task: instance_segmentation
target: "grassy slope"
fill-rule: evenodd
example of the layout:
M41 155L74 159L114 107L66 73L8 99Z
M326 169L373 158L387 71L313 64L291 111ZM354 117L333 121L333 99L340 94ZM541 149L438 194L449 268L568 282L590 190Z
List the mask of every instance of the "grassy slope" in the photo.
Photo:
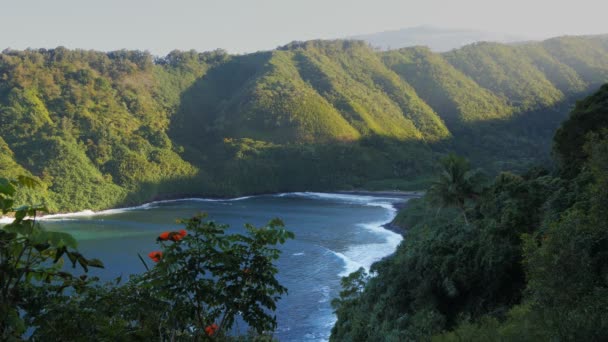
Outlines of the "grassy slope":
M518 47L503 45L495 43L479 43L464 47L461 49L452 51L444 55L448 62L461 71L480 85L506 100L511 105L521 111L527 111L542 107L551 106L564 99L564 94L553 85L540 70L536 68L529 57L522 53Z
M377 53L361 42L323 41L293 43L273 51L232 57L222 52L174 52L156 62L145 53L135 51L99 52L62 49L2 53L0 57L0 136L4 142L0 157L2 174L29 173L40 178L48 190L47 199L54 209L69 210L106 207L143 201L164 194L196 193L218 195L306 188L331 189L388 183L384 180L424 176L435 153L454 149L486 164L531 161L548 154L548 132L552 132L565 115L572 98L608 80L608 38L600 37L565 37L514 46L487 43L475 44L441 55L421 47ZM248 183L254 174L259 179L254 186ZM266 187L263 180L274 179Z
M507 106L505 101L480 86L461 72L450 65L441 55L431 52L428 48L420 47L415 47L386 52L382 56L384 63L398 74L404 80L413 85L423 100L427 103L449 124L454 125L450 128L462 126L469 122L482 121L494 119L506 119L511 115L512 109Z

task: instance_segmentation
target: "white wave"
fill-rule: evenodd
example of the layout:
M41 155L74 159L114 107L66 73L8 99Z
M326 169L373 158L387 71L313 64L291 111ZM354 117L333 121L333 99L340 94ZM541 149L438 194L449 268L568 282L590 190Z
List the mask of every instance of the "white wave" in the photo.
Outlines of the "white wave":
M332 315L331 319L328 320L325 326L331 329L335 324L337 321L337 317L336 315Z
M84 210L79 212L48 215L43 216L38 219L42 220L53 220L60 219L65 220L77 218L88 217L111 215L137 210L148 210L160 204L180 202L228 202L239 201L255 197L253 196L245 196L235 198L223 199L191 198L164 200L154 201L137 206L122 208L109 209L100 211Z
M332 251L335 255L341 258L345 262L344 270L338 275L344 277L362 267L368 272L372 264L393 253L396 249L403 239L402 235L384 228L383 225L391 222L396 215L397 209L389 202L370 202L365 205L381 207L387 210L387 215L384 221L364 223L358 224L358 226L374 233L385 239L384 242L355 245L349 247L342 253Z
M2 216L1 218L0 216L0 224L9 224L13 222L14 220L14 218Z
M324 286L320 287L319 291L321 294L321 299L319 299L318 303L324 303L329 301L330 299L330 287L328 286Z
M297 253L293 253L292 256L302 256L306 254L303 252L299 252Z
M354 246L349 247L348 250L343 253L348 258L356 261L356 263L360 265L367 271L369 271L372 264L393 253L399 244L399 242L394 243L379 243L369 244ZM345 274L348 275L349 273Z
M392 213L390 220L382 222L368 223L359 224L359 226L375 233L383 237L385 241L382 243L378 243L350 246L343 254L350 259L351 259L362 265L368 272L372 264L393 253L396 249L403 239L402 235L383 228L383 225L391 222L395 215Z
M221 198L191 198L175 199L154 201L137 206L122 208L109 209L100 211L85 210L78 212L47 215L38 218L41 220L71 219L118 214L125 212L136 210L147 210L161 204L181 202L231 202L240 201L252 198L257 196L244 196L240 197L223 199ZM381 197L357 195L329 193L311 192L293 192L291 193L284 193L273 195L277 197L305 197L309 198L341 201L349 203L361 203L366 205L383 207L387 209L392 208L391 203L385 201L402 201L402 198ZM8 223L13 222L9 219L1 218L0 223ZM379 200L383 200L380 202L374 202Z
M357 195L343 194L333 193L311 192L292 192L290 193L281 193L274 196L281 197L302 197L318 199L340 200L347 201L351 201L364 202L369 201L375 198L371 196Z
M185 199L167 200L160 201L150 202L154 204L165 203L176 202L185 201L206 202L228 202L239 201L249 199L256 196L242 196L244 197L230 198L226 198L224 199L220 198L216 199L206 198L187 198Z
M311 192L291 192L289 193L282 193L274 195L276 197L301 197L315 199L321 199L328 200L341 201L349 203L365 203L363 204L372 203L378 200L400 201L404 200L403 198L389 197L380 196L360 195L349 194L333 193Z
M326 192L318 192L307 191L303 192L288 192L280 194L274 196L281 197L302 197L318 199L335 200L351 202L366 202L371 201L375 199L381 198L385 198L387 197L361 195L341 194Z
M393 203L389 202L368 202L370 203L365 203L365 205L370 206L380 207L385 209L388 210L390 215L396 214L397 210L394 206ZM383 224L387 223L391 221L392 221L392 217L388 222L381 223Z
M96 212L95 212L91 210L85 210L83 211L71 213L57 214L49 215L45 215L39 218L40 220L44 220L60 218L70 218L87 217L91 217L96 215Z
M344 254L339 252L333 251L328 249L327 251L333 254L337 257L342 260L344 264L344 268L338 275L341 277L345 277L347 276L351 273L356 271L363 266L362 264L348 257Z

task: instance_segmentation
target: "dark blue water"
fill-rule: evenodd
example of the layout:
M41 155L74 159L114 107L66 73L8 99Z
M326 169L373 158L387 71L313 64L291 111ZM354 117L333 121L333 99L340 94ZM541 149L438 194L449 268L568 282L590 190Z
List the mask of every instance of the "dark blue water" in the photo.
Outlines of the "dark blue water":
M157 202L134 208L110 210L98 213L86 212L45 217L44 224L47 228L71 232L79 241L79 249L87 256L101 259L107 268L93 272L104 279L110 280L122 275L125 280L127 275L145 271L136 253L146 256L149 251L157 249L155 239L161 231L180 229L174 221L178 218L188 218L199 212L206 212L211 220L230 225L229 232L244 232L243 223L250 223L260 227L276 216L281 218L296 237L281 247L283 253L278 263L280 282L289 289L289 294L280 301L277 309L278 325L276 336L280 341L318 341L327 340L335 319L330 304L331 299L337 296L340 290L340 278L362 266L367 268L375 261L393 252L402 237L380 227L391 220L395 212L391 204L404 199L379 197L313 193L292 193L279 195L268 195L226 200L191 199L187 200Z

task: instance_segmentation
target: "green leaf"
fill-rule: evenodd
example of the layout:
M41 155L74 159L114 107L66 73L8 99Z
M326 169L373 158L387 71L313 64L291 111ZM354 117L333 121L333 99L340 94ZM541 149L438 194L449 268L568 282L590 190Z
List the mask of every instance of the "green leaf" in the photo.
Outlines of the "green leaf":
M66 251L66 247L61 247L56 250L55 257L53 263L57 263L57 262Z
M35 244L34 247L38 252L41 252L48 249L50 246L50 244L46 243L38 243L40 244Z
M16 190L15 186L8 179L4 178L0 178L0 194L4 194L13 197L16 191Z
M104 268L104 265L101 260L97 259L90 259L86 262L88 262L88 266L93 267L100 268Z
M15 233L6 231L2 229L0 229L0 241L8 241L13 239L18 235Z
M39 230L32 237L32 241L35 243L49 243L51 246L60 248L61 247L77 248L77 242L75 238L71 234L64 232L49 231Z
M89 264L87 259L86 259L81 255L79 255L77 259L77 260L80 265L85 271L86 272L88 272L88 268Z
M77 260L77 254L79 253L69 252L71 251L66 251L66 254L72 263L72 267L75 268Z
M33 221L29 220L23 220L25 221L17 222L15 221L3 227L5 231L10 232L27 236L28 235L32 234L34 230L34 225Z
M15 211L22 211L27 212L28 209L29 211L30 206L26 205L23 205L13 209Z
M15 222L21 222L27 215L27 214L26 210L17 210L15 213Z
M5 214L11 211L12 211L12 207L14 204L14 200L6 198L7 199L0 199L0 209L1 209L3 214Z

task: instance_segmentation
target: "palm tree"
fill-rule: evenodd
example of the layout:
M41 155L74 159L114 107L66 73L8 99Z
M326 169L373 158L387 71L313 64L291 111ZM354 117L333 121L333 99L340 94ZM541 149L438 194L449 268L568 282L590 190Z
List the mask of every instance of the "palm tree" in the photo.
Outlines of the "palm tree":
M483 175L479 169L471 170L469 162L465 158L457 156L454 154L450 154L440 161L441 171L437 179L432 185L429 190L429 194L431 201L440 207L456 207L460 209L463 215L466 225L469 225L465 205L467 200L474 199L481 193Z

